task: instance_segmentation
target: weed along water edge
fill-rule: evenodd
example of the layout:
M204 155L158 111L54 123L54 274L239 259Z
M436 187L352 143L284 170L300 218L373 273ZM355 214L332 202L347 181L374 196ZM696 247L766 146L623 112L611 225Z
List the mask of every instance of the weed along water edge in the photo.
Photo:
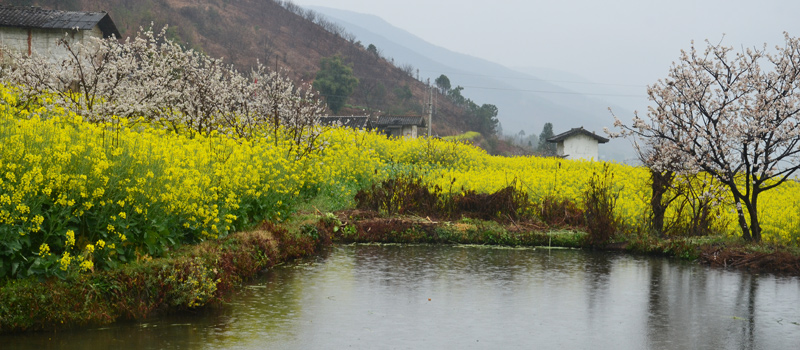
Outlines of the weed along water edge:
M782 277L716 269L678 260L602 252L466 245L390 244L333 245L326 253L272 268L231 295L225 305L189 314L169 315L135 322L81 330L3 336L4 343L16 349L79 348L157 349L165 347L211 349L415 348L420 349L454 348L469 349L501 348L646 349L770 349L791 348L800 342L800 317L795 306L800 302L798 277Z

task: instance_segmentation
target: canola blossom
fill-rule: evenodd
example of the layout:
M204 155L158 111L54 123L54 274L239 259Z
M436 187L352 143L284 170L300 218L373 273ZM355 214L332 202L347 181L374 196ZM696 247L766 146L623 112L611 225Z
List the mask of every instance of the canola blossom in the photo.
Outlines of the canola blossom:
M516 186L527 193L532 202L537 203L548 197L570 200L581 206L583 194L588 190L591 176L602 176L606 168L611 176L609 184L617 199L614 214L628 231L646 231L651 212L649 204L651 198L650 175L647 168L615 163L535 157L509 157L489 155L483 150L464 143L437 139L388 138L382 135L345 130L333 130L325 135L332 144L342 145L353 139L350 146L367 153L356 154L332 152L327 155L333 161L338 161L359 177L360 181L378 182L390 176L410 174L422 177L430 186L439 186L444 194L452 194L472 190L482 193L491 193L508 186ZM800 182L791 181L762 194L760 208L763 217L764 241L782 244L800 244ZM712 228L716 233L737 236L741 233L737 227L735 208L728 192L717 184L713 186L710 176L701 173L696 177L686 177L676 180L690 186L696 197L685 198L682 211L678 202L668 207L665 218L672 223L691 221L691 209L698 210L702 197L710 196L710 215L715 223ZM368 166L375 171L357 169ZM339 175L334 173L332 179Z
M567 198L579 204L593 174L601 174L606 166L613 177L610 185L618 197L615 215L630 229L640 229L647 224L650 194L648 172L645 168L612 163L561 160L555 158L491 156L481 149L459 142L435 139L388 138L377 133L339 128L320 129L314 152L299 155L291 138L271 133L245 139L216 134L176 133L170 129L122 120L114 124L90 123L70 111L52 107L23 106L12 89L0 88L0 276L57 275L94 271L149 256L156 256L176 245L220 238L265 220L281 221L291 214L298 202L323 194L344 203L352 203L356 190L398 174L415 174L447 194L467 190L488 193L513 185L526 192L534 203L546 197ZM765 241L797 244L800 230L800 186L792 181L763 194L761 205ZM736 235L735 214L731 204L724 199L718 204L722 233Z

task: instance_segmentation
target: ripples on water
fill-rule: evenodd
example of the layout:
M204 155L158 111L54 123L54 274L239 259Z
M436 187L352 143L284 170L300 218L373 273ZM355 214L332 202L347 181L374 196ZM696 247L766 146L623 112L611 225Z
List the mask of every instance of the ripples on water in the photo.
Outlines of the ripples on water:
M82 331L5 336L1 340L19 349L74 348L158 349L165 348L198 349L505 349L524 348L603 349L792 349L800 347L800 283L796 277L779 277L713 269L672 260L570 250L520 249L467 246L391 245L334 246L326 256L275 268L246 287L227 306L193 314Z

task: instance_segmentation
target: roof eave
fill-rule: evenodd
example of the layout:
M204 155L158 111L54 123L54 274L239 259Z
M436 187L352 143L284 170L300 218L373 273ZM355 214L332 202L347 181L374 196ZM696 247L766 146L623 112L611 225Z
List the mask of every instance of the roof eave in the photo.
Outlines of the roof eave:
M116 39L120 39L121 35L118 29L113 21L107 12L104 17L97 23L98 28L103 32L103 37L108 38L113 35Z

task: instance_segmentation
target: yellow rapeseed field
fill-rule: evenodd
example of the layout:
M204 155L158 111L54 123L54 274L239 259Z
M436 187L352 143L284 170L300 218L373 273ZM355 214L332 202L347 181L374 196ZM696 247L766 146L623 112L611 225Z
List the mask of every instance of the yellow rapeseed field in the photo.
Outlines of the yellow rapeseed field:
M458 142L435 139L390 139L376 133L343 129L325 129L317 141L318 151L302 156L291 150L289 141L267 135L242 140L217 134L179 133L125 119L116 124L91 124L64 110L23 103L11 88L0 89L0 276L57 275L89 271L159 254L176 245L221 237L264 220L284 220L298 202L321 194L351 204L356 190L398 174L416 174L449 194L468 189L489 193L513 184L528 193L533 202L549 196L580 201L592 175L602 175L607 166L613 191L619 195L615 213L629 230L641 230L647 223L650 192L647 169L620 164L532 157L494 157L475 147ZM760 203L764 240L782 243L798 243L800 228L800 187L793 181L764 194ZM732 205L723 200L717 213L722 233L737 235Z

